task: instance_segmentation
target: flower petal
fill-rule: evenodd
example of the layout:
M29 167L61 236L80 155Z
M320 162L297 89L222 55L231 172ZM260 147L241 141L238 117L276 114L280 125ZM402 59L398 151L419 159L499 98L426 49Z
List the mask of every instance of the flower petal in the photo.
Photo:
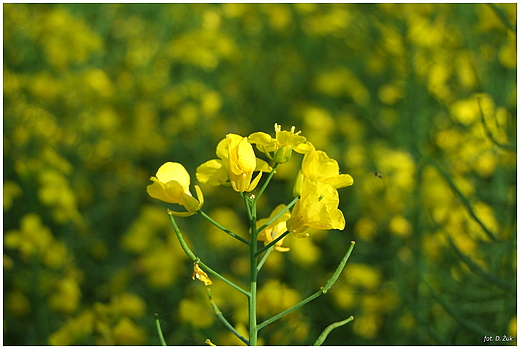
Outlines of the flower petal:
M173 162L167 162L161 166L157 172L156 176L159 181L165 183L172 181L177 181L183 187L185 192L189 192L190 178L189 174L182 164Z
M201 183L206 183L210 185L220 185L227 182L227 171L223 164L222 160L213 159L206 162L199 166L196 171L196 176L197 180Z
M201 281L207 286L212 285L213 283L207 274L201 269L197 263L195 263L194 266L194 271L192 277L193 280L197 279Z

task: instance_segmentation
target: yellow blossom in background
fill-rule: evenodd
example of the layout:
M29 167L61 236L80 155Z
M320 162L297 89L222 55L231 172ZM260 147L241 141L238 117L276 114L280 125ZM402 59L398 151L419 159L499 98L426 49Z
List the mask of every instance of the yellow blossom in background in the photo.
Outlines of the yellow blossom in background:
M183 212L171 211L172 214L178 216L189 216L195 214L202 206L204 202L204 198L201 190L199 186L195 184L198 200L193 197L189 191L190 179L189 174L181 164L172 162L167 162L159 168L155 177L150 178L154 183L147 187L147 191L150 196L159 200L184 206L187 212Z
M381 321L377 315L371 314L363 315L356 317L353 323L353 328L354 332L360 336L365 338L370 339L375 337L380 327L380 323Z
M357 286L361 286L367 289L375 289L380 284L381 276L379 272L373 267L365 264L353 263L348 263L343 271L343 275L347 278L349 283Z
M323 252L316 244L313 240L309 239L298 239L298 241L294 241L291 245L291 252L289 258L296 263L300 265L306 266L310 266L316 263L322 256ZM293 236L288 238L291 240L294 240ZM312 235L314 238L314 234L309 234Z
M18 290L9 293L5 295L5 306L14 316L19 317L26 316L30 311L31 307L29 299L21 292Z
M332 288L329 292L332 296L336 305L343 309L348 309L353 307L356 303L356 294L357 292L353 286L349 285L343 285L340 287L336 287Z
M270 279L265 282L258 291L257 297L258 299L258 303L263 305L256 310L260 316L270 316L289 308L297 303L300 299L299 293L282 282L275 279Z
M268 156L269 159L281 164L287 162L291 157L293 150L302 154L306 152L308 148L306 143L306 138L300 135L301 131L295 132L295 128L293 125L290 131L282 131L280 125L275 124L275 138L272 138L270 135L263 132L258 132L251 134L248 138L249 142L256 145L259 150Z
M210 307L208 307L204 304L197 300L186 299L181 300L179 307L179 314L182 321L187 322L191 324L197 328L205 328L210 326L214 321L214 315Z
M215 343L217 343L217 346L246 346L246 344L238 338L232 333L228 331L221 333ZM238 333L242 335L246 339L248 335L248 330L245 324L240 322L234 326ZM263 345L263 340L260 338L258 342L259 346Z
M391 232L395 234L400 236L405 237L409 236L412 232L412 226L408 220L404 217L401 215L397 215L392 217L389 224L389 228Z
M80 303L82 295L80 288L76 280L69 278L63 278L56 286L56 291L49 299L49 304L51 308L57 311L67 313L71 313L75 311L78 307Z
M146 273L147 281L152 287L159 288L164 288L173 284L181 271L179 267L179 261L186 259L185 255L181 252L171 243L165 244L163 243L158 245L146 252L138 262L139 268Z
M4 211L9 211L12 206L13 200L22 195L22 190L18 184L12 181L5 181L3 184L3 203Z
M147 336L146 332L141 328L135 324L132 320L127 317L122 317L118 322L113 329L113 337L114 345L141 345L146 340Z
M53 242L53 236L51 230L42 224L40 216L34 213L29 213L24 215L20 224L20 230L15 230L4 232L4 247L11 249L18 249L23 259L27 260L34 254L42 254L48 249Z
M89 309L82 312L77 316L68 320L62 327L51 334L48 339L48 344L55 346L64 346L73 345L79 342L92 333L94 325L95 315L93 311Z
M49 248L45 250L42 254L42 260L45 265L51 268L57 269L63 266L67 263L71 261L71 257L70 250L69 252L67 246L63 241L53 240L50 244Z
M144 299L135 294L129 293L124 293L112 297L110 305L114 314L120 315L127 316L131 318L137 318L141 316L145 313L146 308L146 304Z
M517 318L516 316L512 318L511 319L509 322L509 335L513 336L513 337L515 340L516 343L517 331Z
M367 240L368 241L372 240L377 233L377 224L372 218L363 216L357 221L354 226L354 232L357 237L363 240Z
M282 234L287 231L286 222L291 215L288 209L286 212L285 212L274 221L261 231L258 235L258 241L264 241L265 246ZM268 218L260 219L257 223L257 227L260 228L269 221L282 211L287 205L281 204L274 209ZM286 252L291 249L287 247L282 247L284 237L276 243L274 249L280 252Z

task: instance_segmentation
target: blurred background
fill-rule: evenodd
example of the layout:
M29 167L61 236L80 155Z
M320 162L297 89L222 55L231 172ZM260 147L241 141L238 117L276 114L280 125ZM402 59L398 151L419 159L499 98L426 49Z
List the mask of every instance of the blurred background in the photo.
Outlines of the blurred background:
M274 135L275 122L287 131L293 124L309 141L338 161L342 172L354 176L354 186L339 190L347 225L343 231L313 231L308 239L285 238L289 253L273 252L260 274L259 315L262 320L287 308L323 286L354 239L357 245L343 273L330 292L260 331L263 345L310 345L328 324L354 316L356 320L330 333L325 345L482 345L484 336L513 336L513 340L490 344L516 344L517 271L516 160L516 4L4 4L4 121L3 162L4 254L4 345L159 345L153 314L157 313L168 345L203 345L207 338L217 345L241 345L213 314L203 283L191 280L193 265L180 248L165 210L170 206L146 195L149 179L165 161L181 162L190 173L194 185L196 167L215 156L216 144L230 132L246 136L259 130ZM240 285L247 283L248 263L243 245L196 216L176 219L191 247L206 263ZM247 238L247 219L239 196L228 188L203 187L206 213L237 234ZM259 218L266 218L275 206L292 200L292 188L301 157L297 154L282 167L260 203ZM226 318L241 332L247 333L246 297L215 279L212 296Z

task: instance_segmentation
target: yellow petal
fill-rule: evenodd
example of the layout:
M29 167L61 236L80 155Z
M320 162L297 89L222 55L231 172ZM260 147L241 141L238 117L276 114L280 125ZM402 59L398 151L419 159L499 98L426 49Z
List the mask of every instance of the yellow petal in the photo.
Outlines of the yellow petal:
M326 182L331 184L333 187L337 189L353 185L354 181L351 175L347 174L342 174L326 179Z
M228 151L230 140L230 138L226 137L218 143L216 150L216 153L217 157L223 160L226 160L228 157Z
M194 271L192 277L193 280L198 279L203 282L206 286L212 285L213 284L212 282L206 273L199 267L198 263L195 263L194 266Z
M227 171L223 164L222 160L213 159L206 162L201 165L197 167L196 174L197 180L201 183L206 183L210 185L219 185L224 184L227 180Z
M252 146L248 141L247 143L247 138L243 137L237 147L237 162L241 171L246 173L254 171L256 166L256 157Z
M255 189L258 184L261 177L262 176L262 172L259 172L258 174L249 185L246 191L249 192Z
M147 186L147 193L152 197L160 200L165 202L174 203L178 203L178 202L174 197L170 196L170 194L167 190L166 185L158 180L157 178L153 177L149 178L155 183L152 184Z
M178 163L171 162L167 162L161 166L157 172L156 177L160 182L166 183L172 181L177 181L183 188L185 192L189 192L190 178L189 174L182 164Z
M268 151L272 151L274 150L274 146L275 140L269 135L263 132L257 132L252 134L248 137L248 141L253 144L261 145Z

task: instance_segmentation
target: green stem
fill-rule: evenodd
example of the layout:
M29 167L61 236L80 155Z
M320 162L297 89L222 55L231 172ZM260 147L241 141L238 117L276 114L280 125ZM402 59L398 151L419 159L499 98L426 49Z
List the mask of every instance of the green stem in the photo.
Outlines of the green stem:
M163 346L167 346L167 345L164 338L161 328L160 323L158 318L158 314L156 312L155 317L155 321L157 330L161 345Z
M252 201L247 195L245 192L242 192L240 193L243 198L247 213L249 221L251 221L252 214L251 211ZM253 241L252 239L251 241Z
M220 279L240 292L249 297L251 297L249 293L237 285L227 279L209 267L196 256L195 255L188 246L183 238L181 233L172 214L169 213L170 219L174 228L174 230L183 250L189 257L192 261L199 264L203 269L216 277Z
M297 309L318 297L324 294L321 289L305 299L294 306L268 319L258 325L258 330L259 330L268 325L276 321L291 312Z
M219 309L215 302L213 301L210 289L208 288L207 287L207 291L210 303L217 317L218 318L223 322L225 326L247 345L249 345L249 341L239 334L236 330L224 317L222 313Z
M273 247L269 248L258 264L257 267L257 271L259 272L265 262L272 251L273 249Z
M235 234L229 230L224 227L214 220L204 212L201 210L199 210L198 213L207 220L218 228L225 232L236 239L248 245L249 245L249 241Z
M256 204L256 203L265 190L267 186L272 178L279 164L277 163L275 163L273 167L266 180L257 194L254 200L254 204Z
M338 266L336 270L329 280L326 283L326 284L313 294L308 297L292 307L266 320L258 325L258 330L274 322L289 313L297 309L315 299L323 294L326 294L327 292L338 279L346 264L352 252L355 245L355 241L351 241L351 244L347 252Z
M328 326L321 334L313 345L314 346L320 346L325 340L331 331L350 322L354 320L354 316L350 316L350 317L342 321L336 322Z
M257 256L259 255L266 250L272 247L279 241L289 234L289 231L285 231L284 233L280 235L275 239L268 244L263 247L256 252L255 256Z
M256 201L253 200L250 207L250 222L251 232L250 255L250 285L249 292L250 296L248 300L249 318L249 346L257 346L257 332L258 334L257 322L256 305L257 301L256 297L257 293L257 279L258 273L256 252L258 247L257 240L258 232L256 226ZM245 204L248 204L247 199Z
M280 212L267 222L258 229L258 232L260 232L277 219L284 213L292 207L293 207L299 198L299 196L297 196L283 209Z
M351 241L351 244L347 252L338 266L336 270L332 276L327 282L323 288L322 291L326 291L323 293L326 293L333 285L336 282L344 268L355 246L355 241Z

